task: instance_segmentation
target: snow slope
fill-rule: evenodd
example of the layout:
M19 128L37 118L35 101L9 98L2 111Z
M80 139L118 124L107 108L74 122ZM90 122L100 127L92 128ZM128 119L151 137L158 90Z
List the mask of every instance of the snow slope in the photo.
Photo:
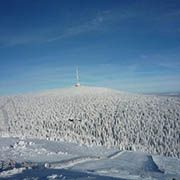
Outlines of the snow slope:
M26 179L59 179L63 180L68 179L75 180L94 179L111 180L115 179L148 180L157 179L161 180L168 179L166 180L180 179L180 160L177 158L170 158L158 155L154 156L142 152L120 151L114 148L107 149L104 147L97 146L87 147L72 143L47 141L47 140L28 139L10 138L0 138L0 179L10 179L15 180Z
M103 145L107 147L111 147L114 146L121 150L138 150L154 154L176 157L180 157L180 98L176 97L169 97L146 95L131 94L104 88L90 87L85 87L75 87L64 89L53 90L41 93L13 96L4 96L0 97L0 135L4 136L23 137L56 140L61 140L83 144L90 146L95 145Z

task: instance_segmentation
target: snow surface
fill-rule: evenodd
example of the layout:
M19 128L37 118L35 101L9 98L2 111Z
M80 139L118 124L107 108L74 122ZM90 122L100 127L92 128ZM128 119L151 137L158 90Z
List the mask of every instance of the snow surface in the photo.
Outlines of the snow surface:
M62 140L91 146L96 145L100 146L103 145L107 147L116 147L120 150L128 150L148 152L148 153L168 156L173 157L180 157L180 97L170 97L147 95L143 95L126 93L105 88L89 87L85 87L81 86L64 89L53 90L41 93L24 95L10 96L4 96L0 97L0 136L5 137L23 137L45 139L56 141ZM48 153L43 149L40 151L45 154ZM23 143L19 148L24 148Z
M72 143L33 139L7 138L0 138L0 179L10 179L14 180L27 179L62 179L74 179L78 180L91 179L100 179L104 180L117 179L129 179L136 180L142 179L149 180L156 179L165 180L180 179L180 160L177 158L173 158L156 155L156 156L141 152L123 151L113 148L108 149L104 147L96 146L89 147Z

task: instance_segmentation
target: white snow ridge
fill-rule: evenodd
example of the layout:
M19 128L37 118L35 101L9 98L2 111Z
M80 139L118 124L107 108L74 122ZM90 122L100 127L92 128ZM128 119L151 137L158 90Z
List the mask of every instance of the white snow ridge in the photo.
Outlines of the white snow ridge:
M121 180L125 179L132 180L176 180L180 179L180 98L174 97L132 94L104 88L76 86L71 88L53 90L34 94L11 96L0 96L0 179L16 180L35 179L43 180L47 179L74 180L98 179L103 180Z

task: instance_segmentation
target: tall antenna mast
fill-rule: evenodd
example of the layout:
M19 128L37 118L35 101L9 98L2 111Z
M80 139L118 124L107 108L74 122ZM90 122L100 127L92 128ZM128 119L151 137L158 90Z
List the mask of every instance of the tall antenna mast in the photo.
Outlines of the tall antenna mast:
M77 81L75 85L75 87L79 87L80 86L79 77L79 71L77 66L76 68L76 81Z
M79 82L79 74L78 67L76 67L76 78L78 84Z

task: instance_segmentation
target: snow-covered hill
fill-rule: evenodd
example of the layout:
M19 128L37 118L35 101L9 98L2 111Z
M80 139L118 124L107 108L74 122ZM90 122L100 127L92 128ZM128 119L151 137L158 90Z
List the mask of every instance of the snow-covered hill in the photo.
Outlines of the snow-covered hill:
M53 90L41 93L15 96L6 96L0 97L0 132L1 136L7 136L37 138L55 140L64 140L70 142L75 142L88 145L104 145L108 147L115 146L122 150L142 150L150 153L176 157L180 157L180 98L176 97L164 97L149 95L142 95L126 93L104 88L90 87L74 87L66 89L61 89Z

